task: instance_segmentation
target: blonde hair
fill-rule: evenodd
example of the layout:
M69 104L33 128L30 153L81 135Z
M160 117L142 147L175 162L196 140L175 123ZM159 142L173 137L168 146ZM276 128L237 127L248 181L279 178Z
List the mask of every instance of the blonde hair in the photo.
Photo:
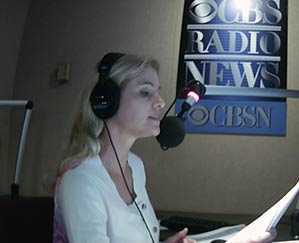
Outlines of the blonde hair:
M74 122L68 144L65 153L64 158L61 163L58 170L58 176L62 174L69 169L78 166L84 159L95 155L99 153L101 148L99 138L100 135L103 130L103 120L96 117L92 110L90 102L90 95L95 85L94 83L86 89L81 97L80 109ZM109 73L108 78L113 80L120 86L125 81L132 79L140 74L145 68L150 67L154 68L158 73L159 69L159 65L156 60L139 56L131 55L124 55L114 63Z

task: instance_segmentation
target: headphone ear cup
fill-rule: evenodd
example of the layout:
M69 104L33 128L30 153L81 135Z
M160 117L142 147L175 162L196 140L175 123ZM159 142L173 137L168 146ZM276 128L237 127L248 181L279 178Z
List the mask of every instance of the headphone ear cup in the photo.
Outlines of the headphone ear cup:
M112 80L107 79L102 83L103 82L98 82L91 94L90 99L91 106L94 113L98 118L102 119L106 119L110 118L117 113L120 101L120 87Z

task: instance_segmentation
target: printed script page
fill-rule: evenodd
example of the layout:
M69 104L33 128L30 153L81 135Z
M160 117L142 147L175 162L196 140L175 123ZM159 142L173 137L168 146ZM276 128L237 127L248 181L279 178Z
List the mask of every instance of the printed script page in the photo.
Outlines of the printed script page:
M258 218L228 240L227 243L234 242L241 240L252 238L255 238L255 234L257 237L261 233L267 231L272 228L275 228L280 219L294 199L297 194L299 190L299 180L296 185L280 200L263 214Z

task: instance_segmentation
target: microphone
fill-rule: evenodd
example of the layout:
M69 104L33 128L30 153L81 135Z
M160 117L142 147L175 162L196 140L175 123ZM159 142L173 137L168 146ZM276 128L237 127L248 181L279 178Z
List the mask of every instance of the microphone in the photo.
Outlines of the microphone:
M168 148L172 148L178 146L184 140L185 134L184 117L184 113L190 109L194 103L195 103L205 94L206 90L205 86L200 82L196 80L191 80L193 81L188 82L181 92L177 96L168 109L165 114L160 123L160 134L156 138L160 145L163 150L167 150ZM172 107L179 96L184 90L187 94L187 98L183 103L180 111L177 115L173 116L166 117L166 116Z

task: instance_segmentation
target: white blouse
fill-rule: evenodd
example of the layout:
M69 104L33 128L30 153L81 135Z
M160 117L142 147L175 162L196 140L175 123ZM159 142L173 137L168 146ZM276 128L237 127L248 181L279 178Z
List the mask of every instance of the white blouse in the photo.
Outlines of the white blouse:
M134 204L127 205L121 197L108 173L103 165L99 156L94 156L85 160L77 167L66 172L63 176L57 192L55 196L55 213L60 214L61 220L55 221L64 225L54 225L54 236L55 234L55 229L64 229L66 236L65 238L71 243L151 243L152 241L140 214ZM136 196L135 200L142 213L154 239L155 242L159 242L159 225L145 187L145 174L142 160L134 154L130 153L128 160L129 165L132 171L133 185Z

